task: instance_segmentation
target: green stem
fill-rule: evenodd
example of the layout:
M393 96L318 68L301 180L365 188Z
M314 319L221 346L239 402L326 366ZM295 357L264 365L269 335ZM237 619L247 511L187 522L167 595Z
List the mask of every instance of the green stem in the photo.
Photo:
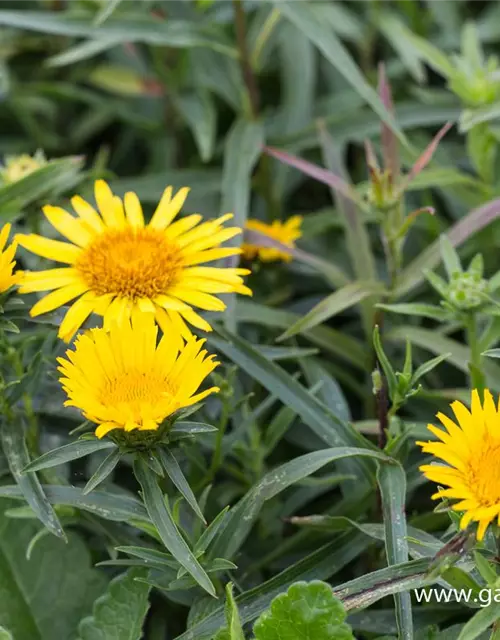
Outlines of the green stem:
M481 367L481 353L477 329L477 319L475 313L470 313L467 318L465 324L466 328L467 340L470 350L470 363L469 361L471 387L478 390L481 400L485 386L485 377Z
M250 61L246 37L246 17L242 2L242 0L233 0L236 38L239 55L239 59L243 80L246 88L247 98L251 119L257 119L259 111L259 96L257 84Z

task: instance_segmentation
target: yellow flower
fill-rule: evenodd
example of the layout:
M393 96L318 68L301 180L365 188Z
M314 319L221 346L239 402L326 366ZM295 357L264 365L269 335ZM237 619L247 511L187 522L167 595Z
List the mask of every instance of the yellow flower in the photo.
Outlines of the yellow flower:
M16 243L14 242L4 250L10 232L11 226L10 224L5 224L0 231L0 293L4 292L14 285L17 279L12 273L16 263L14 260L16 249Z
M489 524L496 518L500 521L500 407L496 407L491 394L487 389L484 393L484 401L482 405L477 390L472 391L471 411L457 400L451 404L458 425L441 412L436 415L446 430L439 429L429 423L428 429L438 438L440 442L418 442L424 452L429 453L441 459L445 464L427 464L419 467L427 478L445 487L432 496L434 499L447 498L459 500L452 508L463 513L460 524L461 528L466 528L472 520L479 523L477 534L478 540L482 539Z
M42 151L38 151L32 156L25 154L17 156L6 156L4 166L0 168L0 176L5 183L13 183L23 178L47 164L47 161Z
M119 325L114 323L109 333L102 328L93 329L77 336L73 350L67 350L66 358L58 358L62 375L60 381L68 397L64 405L78 407L87 419L97 424L96 435L100 438L116 428L128 432L135 430L148 431L157 430L163 421L181 408L191 406L219 389L215 386L196 394L200 385L218 364L205 350L201 350L204 340L191 337L179 351L169 336L164 335L157 346L158 329L150 314L141 314Z
M295 248L295 241L302 236L301 232L302 216L296 215L290 218L285 222L277 221L273 221L271 225L255 219L249 219L246 224L246 229L250 231L256 231L269 237L291 248ZM258 256L262 261L267 262L281 260L288 262L293 258L290 254L277 248L268 247L263 244L249 242L242 245L244 258L252 259Z
M164 332L188 338L192 335L186 323L209 332L212 328L192 307L213 311L223 311L226 305L213 294L234 292L251 295L251 291L243 284L242 276L250 272L246 269L200 266L204 263L238 254L241 250L235 247L221 248L220 244L241 232L237 227L224 228L222 224L233 216L229 214L199 224L203 217L195 213L172 223L185 201L189 188L180 189L172 198L172 187L166 189L149 223L145 224L141 205L136 193L126 193L123 201L115 195L103 180L95 182L95 197L100 213L78 195L71 199L77 218L60 207L47 206L43 209L48 221L72 244L32 234L18 236L19 244L36 254L69 266L37 272L23 272L20 293L54 290L32 306L31 315L35 316L55 309L78 297L66 314L59 330L59 337L68 342L92 312L104 316L104 328L108 329L114 321L122 322L138 313L151 312Z

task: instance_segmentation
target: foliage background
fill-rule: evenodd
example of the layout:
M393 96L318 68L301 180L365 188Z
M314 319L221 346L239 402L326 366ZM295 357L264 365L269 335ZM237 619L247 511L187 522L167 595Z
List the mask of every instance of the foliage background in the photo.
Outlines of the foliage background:
M439 304L439 297L425 280L422 269L442 269L438 237L446 230L465 263L481 251L488 278L497 271L498 222L497 93L471 104L466 79L462 93L443 79L445 65L434 49L412 40L408 30L447 54L473 55L469 23L474 22L481 47L494 54L500 37L500 8L496 2L253 2L107 1L0 2L0 153L6 156L43 150L53 162L20 183L0 188L0 220L51 234L40 213L40 204L62 202L77 191L90 196L94 178L106 177L119 195L133 189L151 211L167 184L192 187L185 213L201 212L208 217L231 210L242 227L249 216L269 221L304 215L300 252L291 263L253 264L252 301L229 299L221 332L208 342L225 360L219 374L224 393L205 405L203 418L220 429L181 449L184 470L210 521L225 507L247 497L232 514L231 527L215 544L239 569L218 574L219 595L229 577L235 584L243 622L254 620L280 592L297 580L327 579L344 601L356 637L455 638L472 611L463 606L410 605L409 589L426 582L426 573L451 521L445 512L433 513L429 488L417 470L422 458L413 445L433 415L455 398L468 399L472 359L493 391L500 392L500 368L479 353L497 344L500 326L494 310L478 318L479 343L473 345L461 319L383 313L377 302ZM115 546L139 544L140 531L128 525L117 499L138 492L126 463L105 486L108 503L90 507L79 498L54 498L69 538L68 545L50 535L34 536L41 527L18 502L3 502L0 520L0 622L17 640L126 637L77 625L121 567L94 568L95 563L116 558ZM20 323L21 335L9 334L11 348L1 352L5 380L22 379L17 398L30 451L52 449L67 442L80 417L62 406L63 397L55 378L54 356L62 351L52 329L59 315L31 324L11 310L9 318ZM457 123L405 193L405 212L433 206L436 215L419 215L406 240L398 279L390 284L380 232L384 222L368 197L369 187L363 140L369 138L380 158L381 117L398 135L402 165L408 169L444 123ZM339 455L325 447L365 447L369 452L384 443L371 374L376 362L372 326L383 321L382 343L395 369L402 372L407 339L412 344L415 367L445 353L447 359L423 378L424 387L390 421L389 457L377 472L373 461L355 457L322 466ZM221 607L196 589L152 590L144 631L145 638L210 638L225 623ZM356 185L362 208L298 170L286 166L262 150L266 144L326 167ZM56 484L81 487L103 459L100 453L59 469ZM385 108L376 91L379 62L384 62L393 93L395 117ZM127 574L123 593L135 602L137 615L146 616L145 596ZM452 586L471 584L466 559L445 578ZM0 470L5 485L11 485L8 462L0 455ZM312 454L281 474L272 470L303 455ZM314 522L289 518L310 515L332 516ZM305 325L294 324L326 299ZM33 257L20 253L23 266L34 267ZM293 324L295 336L276 341ZM109 608L118 625L122 610ZM408 551L406 517L411 528ZM30 560L24 556L35 540ZM177 503L182 523L187 516Z

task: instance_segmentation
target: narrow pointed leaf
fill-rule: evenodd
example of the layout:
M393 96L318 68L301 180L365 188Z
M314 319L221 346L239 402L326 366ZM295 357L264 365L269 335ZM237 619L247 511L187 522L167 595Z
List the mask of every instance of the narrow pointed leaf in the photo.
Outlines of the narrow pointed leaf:
M348 458L365 457L390 464L398 464L380 451L346 447L336 447L306 454L288 462L269 472L249 491L231 511L224 528L211 549L211 554L216 556L223 555L229 558L233 557L247 536L265 501L269 500L294 483L312 474L331 462Z
M197 502L196 498L175 457L169 449L165 448L159 448L158 453L162 466L172 482L176 487L199 518L204 522L206 521Z
M48 530L58 537L66 540L66 536L59 520L36 475L34 474L25 475L21 472L29 460L29 456L25 442L23 429L21 424L17 424L12 420L5 419L0 425L2 449L7 460L10 471L26 501L36 515Z
M488 225L500 216L500 198L491 201L475 209L466 215L446 233L452 245L457 248L467 239ZM440 241L436 240L406 267L398 280L394 297L400 297L409 292L423 281L423 269L434 269L441 262L440 247Z
M325 298L299 320L286 330L278 339L280 341L284 340L315 327L368 297L376 293L380 294L383 290L382 284L375 282L358 282L349 284L333 293Z
M381 342L379 327L375 326L373 334L373 341L376 354L386 378L390 397L393 398L397 388L397 381L394 369L393 369L392 365L386 355Z
M385 535L385 544L388 566L401 564L407 562L409 557L405 511L406 483L406 474L400 465L385 465L378 466L377 479L380 489ZM402 640L413 640L413 629L411 599L409 592L395 594L396 618L398 629L398 637Z
M445 353L434 358L425 363L418 367L413 376L412 380L412 384L415 385L418 381L421 378L432 370L436 367L442 362L448 359L451 355L451 353Z
M127 554L131 556L139 558L149 563L167 566L178 571L179 566L178 562L174 560L172 556L158 550L150 548L134 546L121 546L116 547L116 551Z
M462 266L458 255L450 241L446 235L442 235L440 238L441 256L442 254L443 261L449 280L457 273L462 273Z
M83 494L88 494L94 489L111 474L117 465L121 457L121 453L118 447L110 452L107 457L102 462L84 487Z
M157 529L162 541L178 562L182 565L201 587L211 595L215 597L215 589L210 579L195 557L179 531L166 504L155 474L151 472L145 463L139 458L134 463L134 472L142 488L145 505L150 516Z
M169 432L169 439L178 439L190 436L195 436L199 434L209 433L213 433L217 431L217 427L205 423L184 421L177 421Z
M141 502L129 496L99 491L95 491L88 495L83 494L82 489L70 486L42 485L42 488L50 503L60 505L68 505L88 511L105 519L116 521L143 520L148 520L148 514ZM17 485L2 485L0 489L0 497L20 499L25 498Z
M340 177L333 172L321 167L301 158L292 155L284 151L271 147L267 147L263 150L268 154L286 164L297 169L303 173L337 191L357 204L361 204L361 198L356 192L354 188Z
M481 609L466 623L457 639L460 640L474 640L480 636L495 622L500 618L500 602L492 601L488 606Z
M453 123L447 122L440 130L414 164L407 175L406 175L400 188L401 193L405 191L407 187L418 174L425 168L432 158L432 157L435 152L440 141L453 125Z
M400 165L398 146L398 141L393 131L387 124L382 121L381 126L382 150L384 162L384 168L390 171L393 181L397 180L401 170ZM384 64L380 63L379 67L378 90L380 98L388 112L394 115L394 108L391 89L387 77Z
M63 446L48 452L31 462L24 468L23 473L35 471L56 466L88 455L101 450L115 448L116 446L113 442L106 440L91 439L93 440L79 440Z
M229 505L223 509L209 525L197 541L194 548L194 552L198 557L198 555L206 552L209 546L223 526L229 509Z
M449 312L444 308L433 305L422 303L405 303L387 304L379 303L376 307L391 312L413 316L430 318L439 321L446 321L449 317Z
M308 390L299 383L275 363L267 360L256 351L249 343L238 336L231 334L220 327L214 327L224 341L212 337L208 338L214 346L280 399L283 403L293 409L316 434L329 446L356 446L372 448L371 443L355 432L353 428L340 418L332 413L328 408L310 394ZM358 460L358 472L371 481L373 476L368 466Z
M276 5L284 17L292 22L321 52L325 57L354 89L372 108L382 120L387 123L401 140L406 143L405 137L392 115L386 108L374 89L369 84L348 51L327 22L322 16L321 7L314 3L294 2L283 2L275 0Z

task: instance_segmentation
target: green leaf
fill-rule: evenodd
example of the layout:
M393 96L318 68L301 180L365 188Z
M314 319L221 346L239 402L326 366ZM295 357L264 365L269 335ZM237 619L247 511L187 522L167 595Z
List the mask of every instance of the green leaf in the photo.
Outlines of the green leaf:
M162 447L158 449L158 453L162 466L172 482L179 491L198 517L204 522L206 522L202 512L197 502L196 498L177 461L170 449Z
M340 213L343 218L348 250L353 268L358 280L366 282L372 282L377 281L377 272L369 235L364 221L357 206L336 189L335 197ZM324 126L319 125L319 134L322 156L327 167L343 178L346 173L339 150ZM374 309L372 300L368 300L361 305L365 335L370 336L374 323Z
M297 2L287 3L276 1L276 5L284 17L291 21L321 51L326 58L344 78L363 98L372 108L380 118L384 122L397 134L401 141L406 142L405 137L391 113L387 110L376 92L368 83L350 54L330 26L321 15L321 11L315 4Z
M33 472L42 469L53 467L91 454L104 449L116 448L115 444L108 440L103 440L93 439L91 440L78 440L48 452L31 462L24 468L23 473Z
M388 304L378 303L376 307L386 311L413 316L430 318L442 322L449 318L449 313L446 309L434 305L419 303L402 303Z
M216 110L212 99L208 91L199 90L195 92L183 93L176 97L175 102L181 116L191 130L193 135L201 158L203 162L207 162L213 157L216 133Z
M120 3L121 5L122 0L107 0L104 5L99 11L94 20L94 25L98 26L104 23L114 12L118 7Z
M389 394L391 399L395 397L397 386L397 380L395 372L389 360L386 355L381 342L379 328L377 324L373 331L373 342L376 354L385 375L387 382Z
M403 21L396 12L390 11L381 11L377 18L377 26L394 50L415 81L422 84L426 78L425 70L418 55L415 50L409 47L403 30L405 25Z
M332 542L324 545L269 580L238 596L236 600L243 625L255 619L258 615L266 610L275 596L280 594L292 584L299 580L322 580L327 579L338 572L366 549L370 540L366 535L348 533L337 538ZM224 608L221 606L212 611L209 615L176 638L176 640L209 640L225 623Z
M421 378L432 370L436 367L442 362L448 359L451 355L451 353L444 353L446 354L439 355L423 364L419 367L417 369L413 375L412 380L413 387L418 381Z
M142 547L130 546L121 546L116 547L116 551L128 554L128 555L139 558L153 565L167 566L167 567L178 570L179 568L179 563L170 555L155 549Z
M42 489L51 504L73 506L88 511L105 519L115 521L148 520L147 512L141 502L134 498L126 495L99 491L94 491L89 495L85 495L81 488L69 486L42 485ZM21 489L16 485L2 485L0 489L0 497L19 499L24 499Z
M329 446L364 446L372 448L371 443L359 435L344 421L330 411L301 385L276 364L265 359L246 341L230 333L219 327L215 327L216 331L224 338L226 342L210 337L209 340L219 351L223 353L288 406L293 409L316 434ZM362 473L370 481L373 476L367 466L358 462L358 472Z
M97 39L89 39L70 47L64 51L48 58L45 64L49 67L61 67L74 64L83 60L86 60L112 48L120 44L120 39L114 38L99 38Z
M0 187L0 220L7 221L9 217L8 212L17 209L21 210L29 204L38 200L56 191L72 187L78 182L78 175L84 160L79 157L68 157L63 159L52 161L17 181ZM1 22L1 15L5 12L0 12L0 24Z
M444 54L427 39L418 36L411 31L402 22L400 25L400 36L406 40L408 47L413 47L414 51L433 68L447 78L451 78L456 74L455 69L448 57Z
M0 625L8 629L16 640L73 640L76 636L78 621L90 611L94 600L104 591L106 582L102 573L91 566L91 557L80 537L69 531L67 543L53 536L44 536L35 547L30 560L26 559L26 551L31 540L38 531L38 525L27 521L20 526L19 521L12 520L0 513Z
M383 287L380 283L374 282L362 282L358 281L345 286L326 297L300 319L285 331L278 339L280 341L287 339L297 334L311 329L372 295L383 291Z
M304 336L327 352L349 362L356 367L365 370L369 369L369 358L365 348L360 341L346 334L329 327L317 327L308 331L304 332ZM302 316L280 309L275 309L246 300L237 300L236 313L238 321L258 324L274 328L285 329L298 320Z
M407 527L405 513L406 483L406 476L402 467L398 465L386 465L379 465L377 476L381 496L385 535L385 544L388 566L397 565L408 561L408 554ZM410 593L404 592L395 595L396 613L396 618L398 629L398 637L402 640L413 640L413 632L412 611Z
M225 609L227 629L217 634L215 640L246 640L243 631L237 606L233 594L233 584L229 582L226 586L226 602Z
M36 515L49 531L58 537L65 540L66 536L59 520L35 474L23 475L22 470L30 460L24 437L23 425L6 417L0 425L2 448L8 463L11 474L19 487L26 501Z
M227 506L218 514L201 535L197 541L194 548L194 552L197 557L201 554L205 553L209 547L209 546L221 529L225 526L225 522L229 508L229 506Z
M215 542L211 550L211 557L222 555L229 558L233 557L247 536L264 503L298 481L314 473L331 462L354 457L366 457L389 464L398 464L393 460L378 450L343 447L336 447L313 452L300 456L268 472L258 483L253 486L230 512L224 527Z
M481 609L466 623L457 639L459 640L473 640L477 638L500 618L500 603L493 601L488 606Z
M134 463L134 472L142 488L145 506L164 544L174 557L196 581L199 585L211 595L215 596L215 589L210 579L189 548L178 529L175 523L159 486L157 476L151 472L142 459L136 459Z
M217 431L217 428L211 425L205 423L184 421L176 421L173 426L168 435L170 440L175 440L206 433L213 433Z
M79 626L79 640L139 640L142 636L142 628L149 606L148 600L150 587L146 584L135 579L147 576L147 569L130 569L125 573L118 576L111 581L105 594L95 601L92 616L83 619Z
M458 273L462 273L462 266L458 255L450 241L446 235L440 235L440 244L441 254L443 261L449 280L451 280L454 275Z
M142 13L135 14L131 13L123 17L110 19L104 24L97 26L87 19L88 14L72 10L68 13L60 12L14 11L2 10L0 14L0 24L26 30L58 35L96 38L105 37L118 39L122 42L143 42L153 45L177 48L200 47L208 47L231 56L236 56L235 50L222 39L218 30L205 28L193 22L177 20L159 21Z
M319 581L307 582L297 582L290 587L287 592L278 596L272 601L270 609L261 615L253 627L256 640L283 640L287 638L295 640L354 640L351 628L344 622L346 614L341 602L333 594L330 585Z
M12 635L9 630L6 629L2 626L0 626L0 640L14 640L13 636Z
M496 219L500 216L500 198L489 202L468 213L446 233L453 247L457 248L466 240ZM423 269L429 270L435 268L441 262L440 245L440 240L436 240L406 267L398 279L396 290L393 296L400 297L407 293L420 284L424 278Z
M83 492L84 495L88 494L109 476L115 468L120 460L122 455L118 447L117 447L111 451L101 463L95 472L84 487Z

